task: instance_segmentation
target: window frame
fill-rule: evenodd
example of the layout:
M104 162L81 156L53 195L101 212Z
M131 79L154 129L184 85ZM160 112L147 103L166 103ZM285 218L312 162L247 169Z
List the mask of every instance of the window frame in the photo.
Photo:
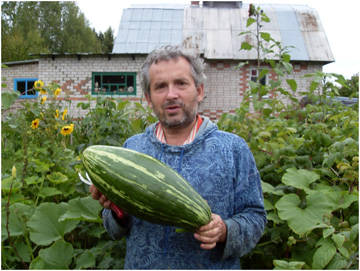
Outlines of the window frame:
M254 82L257 82L257 79L259 74L257 68L250 68L250 80ZM260 81L264 80L262 79L258 82L261 82L259 83L265 86L268 85L268 74L267 74L263 77L265 81L264 84ZM257 72L256 73L256 75L252 75L253 71ZM260 69L260 73L262 70L264 69ZM255 81L253 79L254 77Z
M92 95L108 95L129 96L136 96L137 91L136 86L136 72L92 72L92 87L91 91ZM125 76L125 82L123 83L103 83L103 77L105 76ZM129 92L125 90L124 92L120 92L120 88L122 87L125 89L132 86L128 86L128 79L129 77L133 77L133 91ZM96 76L100 76L101 80L100 85L96 86L94 85L96 84L95 79ZM104 92L102 92L98 90L104 87L105 84L107 90L108 91ZM117 89L116 92L109 91L113 86Z
M28 84L30 82L34 82L34 83L39 79L37 78L14 78L14 91L18 91L18 83L21 82L25 82L26 84L25 89L25 93L20 95L19 98L24 99L33 99L38 97L38 91L35 91L36 94L34 95L29 95L27 92L29 88L33 88L34 85L33 85L29 87Z

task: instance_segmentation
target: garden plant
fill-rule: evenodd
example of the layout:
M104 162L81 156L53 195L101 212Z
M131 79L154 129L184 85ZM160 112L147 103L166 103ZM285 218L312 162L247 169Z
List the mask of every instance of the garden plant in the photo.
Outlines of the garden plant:
M344 76L319 72L306 75L312 81L306 95L311 102L303 107L294 96L297 91L297 82L292 79L282 80L283 76L293 73L288 48L284 48L267 33L259 31L256 45L243 44L242 49L256 49L266 54L274 54L273 58L260 60L270 68L262 65L257 82L249 82L250 87L235 114L224 114L217 122L219 129L237 134L245 139L254 155L261 177L268 222L262 238L253 252L241 259L243 269L358 269L358 224L359 126L358 105L347 107L328 98L336 94L324 88L324 78L345 86ZM99 144L121 146L128 137L142 131L156 120L149 108L142 103L132 103L122 98L87 95L87 101L78 104L78 110L85 116L76 118L68 114L71 102L58 85L52 83L46 86L39 79L33 87L39 92L39 98L28 102L24 101L20 109L12 113L7 112L20 93L2 93L2 111L7 114L2 118L1 157L1 205L2 269L123 269L126 240L113 242L103 228L100 216L101 206L89 196L88 187L79 180L78 173L84 173L80 155L87 146ZM247 25L265 23L270 19L259 9L252 8ZM262 85L259 79L271 71L277 74L277 80L270 80L269 85ZM284 96L292 103L285 104L281 99L261 99L271 92ZM265 47L263 41L271 45Z

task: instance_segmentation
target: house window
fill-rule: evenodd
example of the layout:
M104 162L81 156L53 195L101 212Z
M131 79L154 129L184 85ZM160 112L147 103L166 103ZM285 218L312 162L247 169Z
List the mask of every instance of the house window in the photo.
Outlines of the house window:
M17 78L19 79L14 79L14 88L15 92L16 90L20 92L21 94L22 95L18 98L34 98L38 97L38 92L33 89L33 87L36 80L37 82L37 78Z
M99 95L97 94L108 95L131 95L136 96L136 73L115 73L111 72L99 73L94 72L92 75L92 94Z
M254 68L252 69L250 69L250 77L251 81L256 82L257 82L258 74L258 70ZM260 84L265 85L266 85L267 79L267 75L266 75L260 79Z

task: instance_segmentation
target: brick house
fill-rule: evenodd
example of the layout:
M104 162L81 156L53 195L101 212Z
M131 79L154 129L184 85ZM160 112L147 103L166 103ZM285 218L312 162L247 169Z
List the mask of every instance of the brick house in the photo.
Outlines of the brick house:
M188 48L195 48L205 60L207 80L204 86L206 98L200 107L200 113L215 120L223 113L234 113L242 101L244 92L249 88L249 81L257 78L255 50L247 51L239 49L244 40L251 42L251 35L237 36L241 31L254 30L254 26L246 28L249 5L241 2L192 1L190 5L136 5L124 10L112 53L106 54L81 53L75 54L38 54L38 60L21 61L6 63L9 68L2 68L2 82L8 85L1 91L23 90L30 88L35 80L42 80L46 84L57 82L72 101L68 113L73 117L83 115L87 112L76 107L77 103L86 100L85 95L107 95L132 101L145 101L141 88L139 74L140 68L147 54L159 45L172 44L181 44ZM274 5L266 4L260 6L270 19L270 23L264 23L261 31L267 32L284 46L294 46L290 53L294 69L291 75L282 79L292 78L297 81L298 89L294 96L301 97L301 92L308 89L310 82L304 75L322 69L323 65L333 62L334 59L317 11L305 5ZM19 98L13 109L18 108L20 100L37 98L37 94L29 92ZM270 72L262 82L267 85L270 79L276 80L276 76ZM250 61L247 65L239 69L234 68L242 61ZM274 98L271 93L268 98Z

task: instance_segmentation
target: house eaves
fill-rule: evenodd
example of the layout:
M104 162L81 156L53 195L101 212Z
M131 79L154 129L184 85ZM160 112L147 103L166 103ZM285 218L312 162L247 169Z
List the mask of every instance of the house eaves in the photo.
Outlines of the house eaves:
M252 60L257 59L257 53L255 49L249 50L239 50L243 41L255 44L254 36L249 34L239 36L239 33L250 30L255 32L255 23L247 28L246 24L248 17L249 4L245 4L241 2L233 7L226 7L219 5L204 3L210 1L203 1L204 5L179 5L175 6L149 5L132 6L128 9L124 9L114 46L113 53L130 54L147 54L159 46L169 44L181 44L188 48L194 48L207 59L221 59ZM329 63L335 61L318 14L316 10L305 5L260 4L260 6L270 19L270 23L263 23L261 31L270 33L271 37L281 43L283 47L287 47L293 61L307 61ZM273 54L267 55L267 58L275 57L279 50L275 50Z
M34 64L39 62L39 59L33 59L31 60L15 61L2 63L3 65L10 66L19 65Z

